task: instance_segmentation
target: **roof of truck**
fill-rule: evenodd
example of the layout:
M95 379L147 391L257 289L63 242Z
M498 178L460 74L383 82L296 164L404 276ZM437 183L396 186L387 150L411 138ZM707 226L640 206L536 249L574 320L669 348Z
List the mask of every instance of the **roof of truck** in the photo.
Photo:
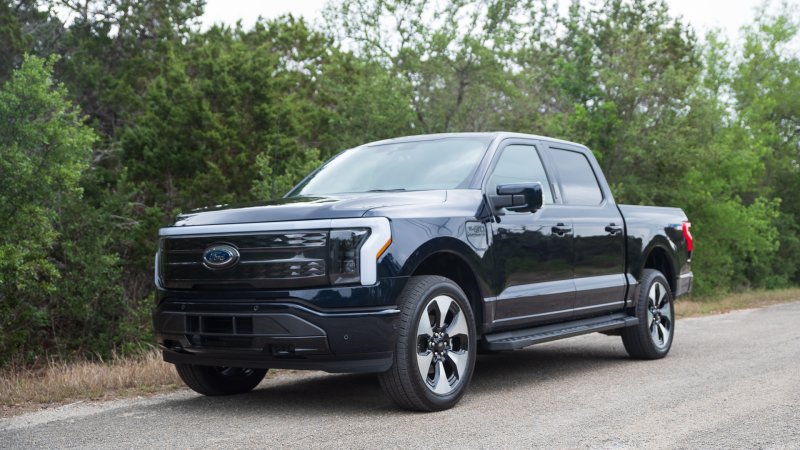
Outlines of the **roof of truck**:
M448 133L443 133L416 135L405 136L372 142L364 145L369 146L385 145L392 143L420 141L459 137L471 137L488 138L492 140L512 138L520 138L558 142L585 148L585 145L573 142L545 136L521 133L502 131L495 131L493 132L470 132Z

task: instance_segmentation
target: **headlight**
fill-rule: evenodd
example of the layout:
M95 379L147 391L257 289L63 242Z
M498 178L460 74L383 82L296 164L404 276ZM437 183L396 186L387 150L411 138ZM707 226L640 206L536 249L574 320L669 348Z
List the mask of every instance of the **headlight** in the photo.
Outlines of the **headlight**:
M330 246L330 268L329 272L330 282L333 285L341 284L356 283L360 281L360 252L363 244L369 235L369 229L335 229L330 232L329 242Z

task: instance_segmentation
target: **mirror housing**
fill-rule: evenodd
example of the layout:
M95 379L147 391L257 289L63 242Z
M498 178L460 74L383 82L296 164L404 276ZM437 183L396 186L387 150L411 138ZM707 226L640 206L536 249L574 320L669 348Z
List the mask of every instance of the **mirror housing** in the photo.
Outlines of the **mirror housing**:
M542 184L538 182L520 183L497 185L497 196L492 196L492 201L496 209L504 208L516 212L534 212L542 208L543 202L543 191Z

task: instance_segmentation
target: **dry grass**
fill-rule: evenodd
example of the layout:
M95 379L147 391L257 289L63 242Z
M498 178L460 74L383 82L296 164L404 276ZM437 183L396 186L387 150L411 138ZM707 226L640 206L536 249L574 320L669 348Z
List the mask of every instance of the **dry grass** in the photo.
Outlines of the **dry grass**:
M0 417L35 409L44 405L60 404L78 400L98 400L171 391L183 386L172 365L162 361L160 352L152 351L141 356L132 358L115 358L110 361L92 362L87 361L74 363L52 362L46 367L35 370L12 368L0 371Z
M705 315L726 313L734 310L763 307L775 304L800 300L800 288L766 291L752 291L741 293L729 294L719 297L693 297L681 298L675 303L676 317L681 318L692 317Z

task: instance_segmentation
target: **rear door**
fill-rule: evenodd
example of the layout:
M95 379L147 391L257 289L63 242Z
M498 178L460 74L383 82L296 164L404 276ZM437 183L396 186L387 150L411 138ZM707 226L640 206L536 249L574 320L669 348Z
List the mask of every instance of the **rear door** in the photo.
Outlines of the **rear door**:
M599 168L588 155L588 149L557 143L548 143L547 156L558 178L558 187L563 204L558 206L563 216L571 221L574 234L574 274L576 293L574 317L590 316L623 308L626 289L624 224L623 219L610 193L601 187L607 185Z

